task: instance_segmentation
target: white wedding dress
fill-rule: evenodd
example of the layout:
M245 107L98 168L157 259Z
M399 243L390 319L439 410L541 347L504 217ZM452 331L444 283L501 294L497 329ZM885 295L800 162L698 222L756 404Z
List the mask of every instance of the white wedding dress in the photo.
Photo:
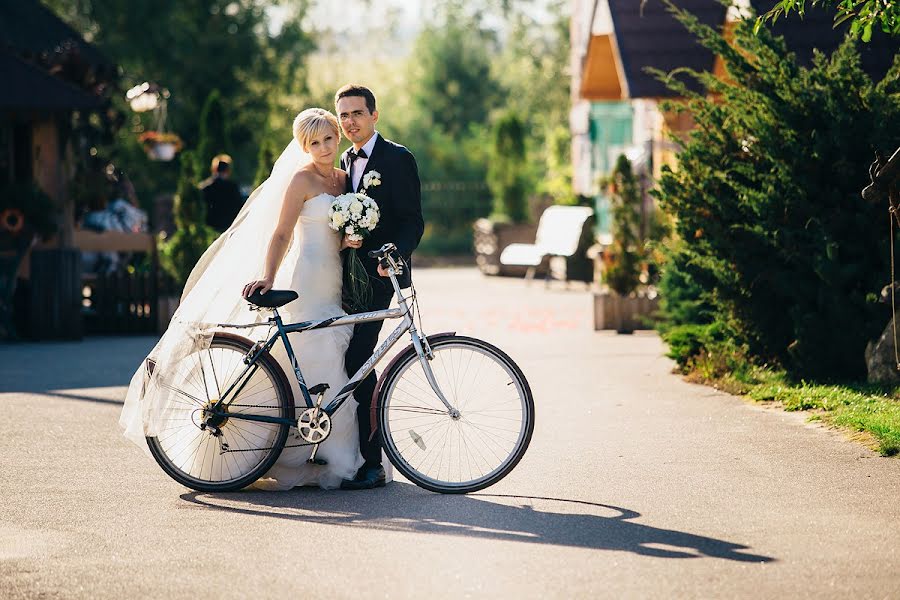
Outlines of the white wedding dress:
M177 386L181 361L206 351L223 323L236 324L265 323L268 313L251 311L240 293L245 283L261 276L267 251L286 192L295 173L312 159L292 140L275 163L270 177L253 192L229 229L217 239L198 262L187 281L179 305L164 335L137 369L127 391L120 420L125 436L150 454L145 437L158 437L168 426L170 415L182 398L173 391ZM275 277L274 289L295 289L300 297L279 310L285 323L319 319L344 314L341 308L342 271L339 250L340 235L329 228L328 214L333 195L320 194L305 201L289 247ZM316 454L328 462L323 466L306 464L313 447L286 448L271 469L254 486L264 489L287 489L300 485L316 485L326 488L338 487L342 478L352 478L363 461L360 454L355 400L350 396L332 418L332 431ZM323 401L326 405L348 380L344 365L344 355L352 335L352 326L342 326L289 335L307 386L328 382L330 388ZM281 342L277 342L271 352L285 372L299 411L304 404ZM286 445L302 443L291 435Z
M299 293L299 298L279 310L285 323L318 320L345 314L341 307L342 271L339 252L340 236L329 227L329 209L334 196L324 193L307 200L302 209L294 233L296 241L296 259L289 255L286 260L297 260L290 288ZM260 489L281 490L298 486L315 485L328 489L337 488L343 478L352 478L363 462L360 453L355 399L351 395L333 416L331 434L320 446L315 457L327 460L327 465L319 466L305 463L311 453L312 446L285 448L274 466L253 487ZM353 332L352 326L339 326L288 335L306 384L311 387L326 382L330 387L323 399L324 407L348 381L344 366L344 356ZM302 395L282 344L277 342L271 353L288 376L298 413L303 407ZM303 443L298 437L289 436L287 446Z

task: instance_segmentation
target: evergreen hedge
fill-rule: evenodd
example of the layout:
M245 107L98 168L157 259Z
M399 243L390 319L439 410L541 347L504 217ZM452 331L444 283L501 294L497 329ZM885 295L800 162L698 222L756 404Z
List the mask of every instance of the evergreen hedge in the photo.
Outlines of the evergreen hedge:
M159 239L159 255L160 265L181 287L185 284L191 271L207 248L216 239L218 232L206 225L206 208L201 190L197 187L196 158L189 152L184 152L181 157L182 169L173 209L176 229L170 237Z
M889 154L900 140L900 59L879 83L863 72L854 42L848 38L830 57L817 53L809 67L800 66L781 38L775 38L763 27L755 37L751 18L737 24L733 44L683 10L670 8L706 48L723 57L729 77L720 80L707 73L681 72L704 83L710 95L692 94L674 74L659 75L686 100L665 108L689 111L697 125L681 143L677 170L664 169L656 194L662 207L674 217L677 236L662 283L665 317L664 338L678 342L672 353L681 364L717 345L744 352L753 361L779 364L794 376L827 379L856 378L865 376L864 347L885 328L889 314L874 298L889 279L889 235L886 206L868 204L859 197L876 148Z

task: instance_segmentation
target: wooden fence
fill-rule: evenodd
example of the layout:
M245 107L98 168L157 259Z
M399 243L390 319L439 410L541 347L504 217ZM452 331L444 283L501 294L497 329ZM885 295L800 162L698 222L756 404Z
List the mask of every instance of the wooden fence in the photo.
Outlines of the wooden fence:
M128 252L147 257L143 269L123 268L110 273L84 273L81 277L81 312L84 323L84 331L88 334L152 334L159 330L161 324L159 314L160 296L174 292L174 282L160 271L156 251L155 238L149 233L136 233L75 231L74 244L80 251L93 252Z

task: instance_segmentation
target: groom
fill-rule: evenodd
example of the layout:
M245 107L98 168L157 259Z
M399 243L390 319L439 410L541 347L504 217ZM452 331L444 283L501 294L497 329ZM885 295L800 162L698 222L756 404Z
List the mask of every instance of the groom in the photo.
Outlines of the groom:
M424 226L421 210L420 185L416 161L406 148L383 138L375 129L378 118L375 95L368 88L357 85L346 85L337 92L335 98L336 110L343 132L353 145L341 156L341 166L348 173L347 192L363 192L365 174L374 171L380 174L380 185L370 187L364 192L376 201L380 210L379 222L375 230L360 243L352 244L367 272L372 292L371 303L357 312L387 309L395 292L385 271L375 260L368 257L368 251L379 248L385 243L392 242L410 266L412 253L422 237ZM368 489L385 486L385 472L381 464L382 450L381 432L372 430L370 408L377 381L373 371L355 390L360 438L360 450L365 462L354 478L342 481L342 489ZM356 324L345 358L346 371L350 377L372 356L384 321ZM410 287L410 271L407 267L399 280L401 288ZM344 290L348 289L347 261L344 253Z

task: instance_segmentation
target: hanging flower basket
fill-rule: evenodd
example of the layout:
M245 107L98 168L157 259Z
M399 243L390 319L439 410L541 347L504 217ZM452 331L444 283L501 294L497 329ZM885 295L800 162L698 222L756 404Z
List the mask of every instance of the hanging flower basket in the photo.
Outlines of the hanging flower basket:
M138 138L143 145L146 153L151 160L162 161L171 161L175 156L183 147L183 143L181 139L177 134L152 131L147 131Z

